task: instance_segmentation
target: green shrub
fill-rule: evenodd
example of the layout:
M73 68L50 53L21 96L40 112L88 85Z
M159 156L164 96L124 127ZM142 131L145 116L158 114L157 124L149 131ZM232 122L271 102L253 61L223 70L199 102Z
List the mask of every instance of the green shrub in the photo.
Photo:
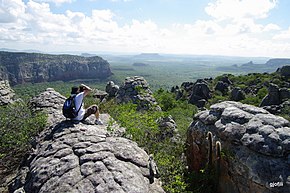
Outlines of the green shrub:
M262 99L266 96L268 92L267 88L264 87L260 89L259 90L257 94L257 97L260 99Z
M177 102L174 100L175 107L171 106L170 110L166 112L150 111L137 111L137 105L130 103L117 105L114 100L112 100L100 105L101 112L107 112L124 127L126 128L126 136L137 142L139 146L143 147L148 154L154 154L154 158L158 166L165 191L173 193L184 193L188 190L188 185L185 173L186 173L186 166L183 154L185 150L184 143L186 140L186 132L189 125L192 120L193 114L197 113L197 108L193 105L189 104L185 101ZM177 123L178 131L181 137L180 142L172 142L172 140L168 138L161 140L160 137L161 132L160 131L156 120L161 117L167 116L170 114ZM158 100L163 98L164 96L168 97L171 93L161 91L159 97L158 92L154 94Z
M220 95L213 95L211 99L208 100L207 107L209 108L210 105L224 101L229 100L229 96L228 95L224 96Z
M261 101L258 97L254 96L248 96L243 100L239 102L241 102L247 104L254 105L255 106L259 106L259 105Z
M290 106L288 106L290 105L286 106L283 108L282 109L280 114L279 115L283 117L289 121L290 121ZM290 103L290 100L288 100L289 101Z
M22 102L18 102L7 106L0 107L0 141L1 163L0 165L6 168L7 172L16 169L20 161L30 148L30 143L33 137L38 133L45 127L47 120L47 116L43 113L32 113L28 107Z
M174 94L167 91L162 90L164 89L160 89L158 90L154 93L154 97L155 97L158 103L162 109L163 111L167 111L172 109L177 106L177 102L176 102Z

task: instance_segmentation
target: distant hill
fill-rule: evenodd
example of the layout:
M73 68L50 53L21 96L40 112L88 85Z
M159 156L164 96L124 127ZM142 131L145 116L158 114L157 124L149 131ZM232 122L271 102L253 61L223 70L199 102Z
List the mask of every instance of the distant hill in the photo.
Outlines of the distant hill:
M144 66L149 66L149 64L137 62L135 63L134 63L131 65L139 67Z
M137 59L150 60L163 59L163 56L162 56L157 53L142 53L138 55L135 55L133 58Z
M286 65L290 65L290 59L284 58L278 58L274 59L271 59L267 61L265 65L267 66L276 67L274 68L281 67Z
M96 56L98 55L87 53L82 53L81 56L87 57L91 57Z
M108 77L112 74L109 63L105 60L100 57L96 56L92 57L87 57L72 55L55 55L35 53L15 52L0 52L0 80L3 79L3 80L8 79L11 85L21 84L27 82L38 82L55 81L59 80L66 81L78 79L104 79Z
M30 49L24 50L11 49L5 48L0 48L0 51L13 52L20 52L35 53L41 53L41 51L37 50Z
M258 64L251 61L247 63L240 65L234 64L231 66L229 66L217 67L218 70L233 72L241 71L248 72L275 72L277 68L279 68L286 65L290 65L290 59L284 58L272 58L274 59L270 59L264 64Z

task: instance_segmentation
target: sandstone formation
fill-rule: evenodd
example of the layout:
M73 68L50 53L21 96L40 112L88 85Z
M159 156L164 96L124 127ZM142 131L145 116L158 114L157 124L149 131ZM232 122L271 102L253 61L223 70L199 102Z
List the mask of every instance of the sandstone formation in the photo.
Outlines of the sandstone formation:
M180 88L177 86L171 88L171 92L175 94L176 101L177 100L181 99L185 99L189 101L187 102L193 104L200 108L203 108L208 100L209 99L211 98L211 91L209 88L209 83L211 83L213 79L211 78L206 78L204 79L199 79L195 82L183 82L180 87Z
M49 122L51 126L43 131L36 140L33 151L23 163L18 176L10 186L10 192L76 192L123 193L150 193L148 192L164 193L159 181L152 176L150 170L149 157L145 151L137 146L135 142L121 137L124 133L124 129L115 124L109 126L110 116L106 114L101 114L101 118L105 125L93 125L94 121L94 117L89 117L88 121L81 123L76 123L69 121L65 121L61 114L61 107L65 98L52 89L48 89L47 91L33 98L30 103L33 108L37 110L44 109L49 115Z
M280 68L277 69L277 71L280 75L281 73L281 76L283 76L287 78L290 78L290 65L286 66L284 66Z
M175 99L178 100L182 98L184 94L183 93L184 91L183 90L178 87L180 86L174 86L172 87L170 92L175 94Z
M192 89L192 91L191 95L189 99L189 103L196 105L198 107L204 107L206 102L209 98L211 98L210 90L207 83L204 81L197 81L194 85Z
M127 77L125 80L124 84L120 86L119 90L116 97L118 103L122 103L133 102L133 103L138 105L138 110L147 110L152 108L157 110L161 110L152 94L153 94L149 87L149 85L146 80L142 77L136 76L132 77Z
M174 142L175 141L180 137L176 135L178 134L177 130L177 126L175 122L172 118L171 116L167 116L169 117L164 117L157 120L158 126L161 132L160 137L161 140L163 140L167 138L171 138Z
M213 139L221 141L222 153L222 159L220 160L219 177L217 178L219 181L218 191L225 193L257 193L261 192L266 193L284 193L289 192L290 186L290 123L286 119L271 114L264 109L232 101L225 101L211 106L210 110L206 110L196 114L194 119L188 131L188 139L187 158L190 171L198 171L203 168L208 161L208 154L209 146L206 138L209 131L213 134Z
M227 94L228 90L229 92L229 87L228 83L226 83L222 81L218 81L214 89L217 91L220 91L223 95Z
M114 83L113 81L109 81L106 86L106 92L108 93L108 97L116 97L117 93L119 90L119 86Z
M245 99L245 94L239 87L235 87L231 92L231 100L236 101L240 101Z
M64 102L66 98L52 88L47 88L46 91L45 91L34 97L29 101L29 105L32 110L37 111L44 111L47 113L48 117L48 125L54 125L54 124L62 121L66 119L65 118L62 114L62 107Z
M279 105L283 102L289 99L290 99L290 90L286 88L280 88L276 85L272 83L270 83L268 89L268 93L263 99L260 105L262 107L264 106Z
M221 81L229 85L230 85L234 84L232 82L228 77L229 76L225 76L225 75L221 77Z
M8 81L7 80L4 80L0 81L0 106L9 104L13 102L13 99L15 95L14 91L12 90L10 86Z
M181 84L181 88L187 92L191 94L194 84L193 82L184 82Z
M264 109L273 114L280 114L284 111L286 110L284 109L289 109L290 107L290 101L286 101L278 105L273 105L261 107Z
M25 83L26 82L30 82L37 83L35 82L55 81L59 80L66 81L77 79L104 79L108 77L112 74L111 72L109 63L105 60L100 57L96 56L92 57L86 57L71 55L53 55L33 53L22 53L4 52L0 52L1 63L0 64L1 68L0 79L7 79L7 76L12 85Z
M100 99L99 100L100 102L104 102L106 98L108 95L108 93L104 91L96 89L93 89L92 93L94 98Z

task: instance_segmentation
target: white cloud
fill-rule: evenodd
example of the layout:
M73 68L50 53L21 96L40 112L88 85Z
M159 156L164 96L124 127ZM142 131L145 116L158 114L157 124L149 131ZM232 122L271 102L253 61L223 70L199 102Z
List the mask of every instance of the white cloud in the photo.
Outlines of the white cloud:
M289 40L290 42L290 28L289 26L288 30L281 31L281 32L277 34L272 38L275 40L283 40L281 41Z
M58 6L64 3L70 3L74 0L35 0L33 1L37 2L44 3L42 2L47 3L53 3L57 5Z
M263 18L267 17L269 11L275 7L277 3L277 0L254 0L256 1L250 0L218 0L214 3L209 3L205 10L207 14L219 20L230 19L238 20L242 18Z
M153 20L146 20L142 21L134 19L132 21L121 26L117 22L117 16L110 10L92 10L91 14L87 14L80 12L75 12L68 10L62 14L57 14L53 13L48 3L32 1L32 0L25 4L20 0L2 0L0 6L0 40L2 46L10 47L14 45L20 46L49 51L60 51L73 50L86 51L90 50L132 52L157 52L199 54L211 54L232 55L255 56L289 56L290 50L290 43L286 42L290 39L290 29L282 31L280 27L274 23L264 24L259 24L258 21L262 18L266 16L276 1L262 6L260 11L249 7L249 11L241 11L232 16L227 13L220 12L224 9L226 0L218 0L207 7L209 14L214 18L211 20L198 20L191 24L175 24L166 28L160 28ZM241 6L245 4L238 4L244 2L249 3L249 0L240 1L232 0L233 4ZM271 1L263 0L263 3ZM262 0L257 0L261 3Z
M18 17L23 13L25 9L25 4L21 1L23 0L0 0L0 23L6 23L15 22Z
M281 30L281 29L278 25L271 23L269 24L268 24L264 27L263 31L265 32L274 31Z
M134 0L108 0L106 1L117 2L130 2ZM93 2L97 1L101 1L99 0L88 0Z

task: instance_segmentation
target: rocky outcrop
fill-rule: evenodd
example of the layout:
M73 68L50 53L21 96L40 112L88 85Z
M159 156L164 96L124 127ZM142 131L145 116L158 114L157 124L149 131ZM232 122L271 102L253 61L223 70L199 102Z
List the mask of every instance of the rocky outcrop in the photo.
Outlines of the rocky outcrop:
M199 171L204 168L208 160L208 154L209 148L207 140L207 132L211 132L215 141L220 140L222 149L222 157L220 161L219 176L217 179L219 180L218 192L229 193L247 193L251 192L276 193L285 193L289 191L290 185L290 167L289 163L290 151L290 123L286 119L271 114L264 109L232 101L227 101L210 106L210 110L207 110L197 113L188 131L188 135L187 142L188 146L187 151L187 159L190 171Z
M196 105L198 107L204 107L206 102L209 98L211 98L210 90L208 84L204 81L197 81L194 85L192 89L192 93L189 99L189 103Z
M8 75L7 71L5 67L1 66L1 61L0 64L0 81L4 80L8 80Z
M4 52L0 52L1 64L0 62L1 69L2 79L9 79L11 85L20 84L27 82L31 82L36 83L36 82L55 81L59 80L66 81L78 79L104 79L108 77L112 74L109 63L105 60L100 57L96 56L92 57L86 57L71 55L53 55L34 53L26 53Z
M0 82L0 106L5 105L7 105L13 102L14 99L13 99L15 95L14 91L12 90L9 84L8 80L3 80L1 81Z
M136 142L120 137L124 134L124 130L114 123L112 126L110 116L106 114L101 114L101 118L105 125L93 125L94 119L89 117L87 123L75 123L70 121L66 121L61 118L61 108L59 108L65 98L50 88L48 90L34 98L31 103L33 108L38 110L43 109L51 115L49 119L52 125L40 134L36 141L33 152L23 163L18 176L10 186L10 192L97 192L101 193L118 192L150 193L148 192L165 193L161 187L159 180L151 176L149 164L149 157L145 151L137 146ZM113 131L121 131L119 133Z
M235 87L231 92L230 98L232 99L230 100L236 101L240 101L245 99L245 94L239 87Z
M163 139L171 138L172 141L177 141L177 140L180 136L178 134L177 126L175 122L171 116L167 116L169 117L163 117L158 119L157 122L158 126L160 130L160 140L165 140Z
M226 83L222 81L218 81L214 89L215 90L220 92L224 95L226 95L229 90L229 86L228 83Z
M157 110L161 110L152 94L153 94L149 87L149 85L146 80L142 77L136 76L132 77L127 77L125 80L124 84L120 87L116 97L118 103L124 103L133 102L133 103L138 105L138 110L147 110L152 108Z
M93 89L92 93L94 98L98 99L100 102L104 102L106 98L108 95L108 93L104 91L96 89Z
M34 97L29 101L29 105L32 110L37 111L45 111L46 114L47 112L48 118L48 125L54 125L54 124L62 121L66 119L63 115L61 109L62 111L63 104L66 98L52 88L47 88L46 91L45 91Z
M286 66L284 66L280 68L277 69L277 72L282 76L287 77L285 78L290 78L290 65Z
M284 103L277 105L273 105L261 107L271 113L277 115L275 114L280 114L284 112L282 111L288 111L285 109L289 109L290 107L290 101L287 101L283 102Z
M186 92L191 94L194 84L193 82L184 82L181 84L181 88L186 91Z
M109 81L106 86L106 92L108 93L108 97L116 97L117 93L119 90L119 86L114 83L113 81Z
M228 78L229 77L225 75L221 77L221 81L229 85L232 85L233 84L232 81Z
M180 89L179 86L173 86L170 91L172 93L175 95L175 99L178 100L182 98L184 94L183 95L184 90Z
M279 105L283 102L289 99L290 99L290 90L286 88L280 88L276 85L272 83L270 83L268 89L268 93L263 99L260 105L262 107L264 106Z

